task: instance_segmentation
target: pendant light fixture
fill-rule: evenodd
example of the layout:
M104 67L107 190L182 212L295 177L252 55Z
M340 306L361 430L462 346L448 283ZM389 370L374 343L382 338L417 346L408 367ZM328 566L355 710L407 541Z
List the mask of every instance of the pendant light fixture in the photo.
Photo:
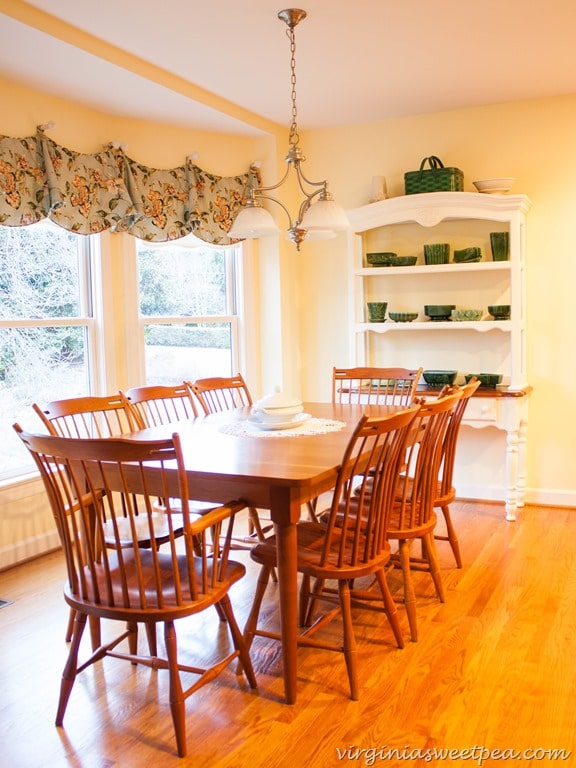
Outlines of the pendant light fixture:
M228 235L235 239L256 238L279 234L279 229L270 212L262 206L261 200L269 200L280 206L287 214L289 223L288 236L295 244L298 251L304 239L323 239L335 236L336 232L348 229L349 223L344 209L334 201L328 189L327 181L314 182L307 179L302 170L302 164L305 158L299 146L299 137L297 121L295 54L296 54L295 29L298 23L306 17L306 11L299 9L286 9L278 13L278 18L286 23L291 54L290 58L292 115L289 131L289 149L285 159L287 167L283 178L273 186L252 188L245 207L239 212ZM291 168L295 172L298 186L304 197L299 207L297 215L293 218L285 205L269 193L281 187L288 178Z

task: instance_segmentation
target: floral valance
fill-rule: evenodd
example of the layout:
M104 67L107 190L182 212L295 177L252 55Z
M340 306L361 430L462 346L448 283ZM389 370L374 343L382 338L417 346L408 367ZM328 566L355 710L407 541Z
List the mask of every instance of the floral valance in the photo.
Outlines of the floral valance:
M67 230L86 235L106 230L127 232L146 241L160 242L179 238L191 233L208 243L226 245L235 242L227 236L238 210L245 204L251 186L258 186L259 180L253 167L245 174L232 177L219 177L202 170L188 158L183 166L172 169L156 169L143 166L127 156L122 149L109 145L94 154L79 153L56 144L40 128L34 136L20 139L0 135L0 226L23 226L49 218Z

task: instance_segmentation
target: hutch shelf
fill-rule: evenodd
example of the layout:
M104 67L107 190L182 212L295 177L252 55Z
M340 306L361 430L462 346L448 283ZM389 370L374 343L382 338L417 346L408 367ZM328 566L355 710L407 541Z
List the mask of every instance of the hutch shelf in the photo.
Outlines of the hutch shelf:
M468 192L438 192L391 198L348 211L351 228L349 237L350 299L350 342L354 365L399 366L458 371L457 382L462 382L467 373L497 373L502 375L502 384L495 389L480 387L467 409L463 423L476 428L493 427L506 432L506 518L513 521L524 502L529 385L526 376L525 255L525 224L531 201L524 195L490 195ZM430 304L454 306L459 309L482 309L482 319L475 321L430 321L423 308ZM370 322L366 306L371 301L388 302L388 311L419 313L413 322ZM401 256L418 256L415 266L371 266L366 259L367 253L393 252ZM423 245L448 242L450 249L449 264L425 264ZM493 261L490 242L491 232L509 232L509 260ZM454 263L453 251L471 247L480 248L481 261ZM510 305L510 319L494 321L488 313L489 305Z

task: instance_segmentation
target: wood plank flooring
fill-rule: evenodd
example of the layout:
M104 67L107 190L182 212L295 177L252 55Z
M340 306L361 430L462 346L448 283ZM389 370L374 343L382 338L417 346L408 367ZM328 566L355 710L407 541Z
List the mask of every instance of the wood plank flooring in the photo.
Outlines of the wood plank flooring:
M108 659L87 670L75 683L62 730L53 726L60 680L67 651L64 635L68 611L61 594L64 569L60 552L0 573L0 597L14 602L0 610L0 766L7 768L130 768L188 766L251 768L430 765L473 766L576 764L576 510L527 507L516 523L505 522L502 505L462 502L453 505L453 515L461 542L465 568L456 570L447 544L438 542L447 599L443 605L437 601L427 574L416 575L420 641L410 644L404 610L399 607L407 648L396 650L389 628L378 613L357 612L361 697L357 703L350 700L342 655L310 649L299 650L299 690L296 705L284 705L279 646L257 637L251 650L260 690L253 693L232 668L187 701L189 757L178 759L168 704L166 674ZM191 659L206 656L229 642L213 610L203 617L180 622L178 635L181 651ZM248 576L233 589L232 599L241 626L249 608L256 571L245 552L234 555L250 565ZM264 609L269 626L276 625L275 586L271 584ZM498 760L481 750L515 750L519 757ZM472 750L477 751L434 758L429 750ZM391 588L400 595L399 576L390 574ZM574 753L565 760L546 751L553 749ZM338 633L338 622L325 631Z

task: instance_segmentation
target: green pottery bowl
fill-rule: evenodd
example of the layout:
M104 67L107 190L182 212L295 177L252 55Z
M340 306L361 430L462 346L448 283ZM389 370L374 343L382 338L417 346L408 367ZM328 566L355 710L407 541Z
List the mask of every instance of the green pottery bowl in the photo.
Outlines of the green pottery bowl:
M461 322L468 321L477 321L482 320L483 310L479 309L453 309L451 312L451 317L453 321Z
M496 320L510 320L511 305L488 305L488 311L492 317Z
M422 375L425 381L428 385L435 386L453 385L457 377L458 371L442 370L424 370Z
M469 247L467 248L454 250L453 257L454 263L468 263L480 261L482 258L481 248L477 247Z
M451 311L456 309L456 305L424 305L424 314L429 317L433 321L443 321L451 319Z
M480 382L482 386L487 387L494 388L501 383L503 377L501 374L483 373L476 374L466 374L465 379L467 384L475 375Z
M418 316L418 312L393 312L389 311L388 316L392 321L397 322L411 322L415 320Z
M390 260L390 266L396 266L400 267L405 266L414 266L417 261L418 256L396 256Z
M392 258L397 258L397 254L394 252L376 252L372 253L367 253L366 256L367 263L373 266L390 266Z

